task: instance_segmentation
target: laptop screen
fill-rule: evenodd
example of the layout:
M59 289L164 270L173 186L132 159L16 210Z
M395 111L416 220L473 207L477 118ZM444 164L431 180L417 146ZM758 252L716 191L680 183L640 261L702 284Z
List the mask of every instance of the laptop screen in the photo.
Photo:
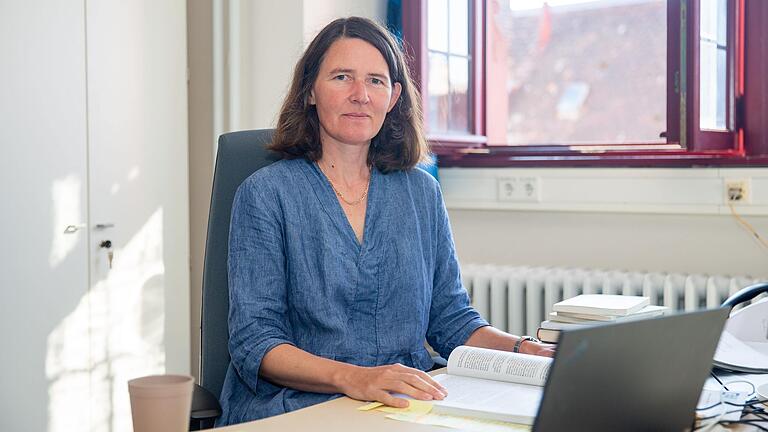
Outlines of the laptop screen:
M695 407L706 379L711 369L713 356L726 319L729 313L728 307L687 313L681 313L652 319L632 321L563 332L560 338L556 355L534 426L534 431L667 431L679 431L691 426L695 416Z

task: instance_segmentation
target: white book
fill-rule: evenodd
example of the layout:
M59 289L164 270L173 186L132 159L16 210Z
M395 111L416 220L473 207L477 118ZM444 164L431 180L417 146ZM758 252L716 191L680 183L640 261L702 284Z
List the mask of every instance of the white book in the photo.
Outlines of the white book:
M669 308L664 306L649 305L638 311L624 316L618 315L593 315L577 313L559 312L551 312L549 315L549 320L567 323L587 323L595 321L615 322L626 321L649 318L663 315Z
M561 301L553 305L553 310L556 312L576 313L589 315L618 316L623 316L631 314L640 310L649 305L650 301L649 297L599 294L584 294Z
M552 362L551 358L532 355L465 346L459 346L451 353L448 360L447 374L437 374L434 379L447 389L448 395L444 400L434 401L433 412L476 417L522 424L533 424L543 394L543 390Z
M540 325L541 328L552 330L568 330L584 328L589 326L596 325L607 324L610 322L595 321L580 323L565 323L556 321L548 320L544 320Z

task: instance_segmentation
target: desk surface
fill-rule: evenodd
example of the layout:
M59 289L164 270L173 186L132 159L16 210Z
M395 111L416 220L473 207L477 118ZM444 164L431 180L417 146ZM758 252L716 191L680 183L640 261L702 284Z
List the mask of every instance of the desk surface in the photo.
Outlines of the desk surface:
M347 397L343 397L288 413L251 422L215 429L222 432L265 432L293 430L316 430L340 432L351 431L390 432L394 429L405 432L416 431L420 432L429 431L437 431L444 432L452 430L443 427L423 425L387 419L385 413L377 411L358 411L357 408L368 403L359 401ZM446 368L442 368L429 373L433 375L446 372Z
M281 415L264 419L223 428L214 429L218 432L283 432L287 430L315 430L340 432L353 431L388 432L394 430L409 432L439 431L444 432L452 430L441 427L416 424L387 419L385 413L376 411L358 412L357 408L367 403L354 400L346 397L337 399ZM728 374L720 372L720 376L726 382L742 379L750 380L756 385L768 382L768 375ZM717 428L714 430L756 430L750 427L742 426L728 429ZM711 377L704 386L708 388L720 388ZM432 373L442 373L443 369Z
M218 432L283 432L293 430L312 430L342 432L346 431L387 432L394 430L407 432L414 431L422 432L427 431L436 431L445 432L451 430L442 427L423 425L387 419L386 413L375 411L360 411L356 409L366 403L358 401L345 397L337 399L281 415L242 424L215 429Z

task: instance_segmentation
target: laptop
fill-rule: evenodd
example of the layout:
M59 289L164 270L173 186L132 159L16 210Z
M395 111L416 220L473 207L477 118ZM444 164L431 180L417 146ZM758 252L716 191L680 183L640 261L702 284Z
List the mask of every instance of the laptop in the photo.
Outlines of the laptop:
M568 331L561 334L557 350L533 427L533 432L566 431L680 431L691 427L700 393L711 369L713 356L730 308L720 308Z

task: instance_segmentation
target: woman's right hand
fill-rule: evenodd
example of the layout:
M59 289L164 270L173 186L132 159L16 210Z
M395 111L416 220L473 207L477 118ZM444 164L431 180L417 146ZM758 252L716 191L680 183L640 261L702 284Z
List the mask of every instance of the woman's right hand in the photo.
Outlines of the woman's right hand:
M377 401L393 407L404 408L408 406L408 400L390 395L390 393L399 393L420 400L442 400L447 394L447 390L425 372L420 370L408 367L398 363L397 364L374 367L364 367L349 365L343 369L339 377L339 387L343 393L354 399L366 401Z

